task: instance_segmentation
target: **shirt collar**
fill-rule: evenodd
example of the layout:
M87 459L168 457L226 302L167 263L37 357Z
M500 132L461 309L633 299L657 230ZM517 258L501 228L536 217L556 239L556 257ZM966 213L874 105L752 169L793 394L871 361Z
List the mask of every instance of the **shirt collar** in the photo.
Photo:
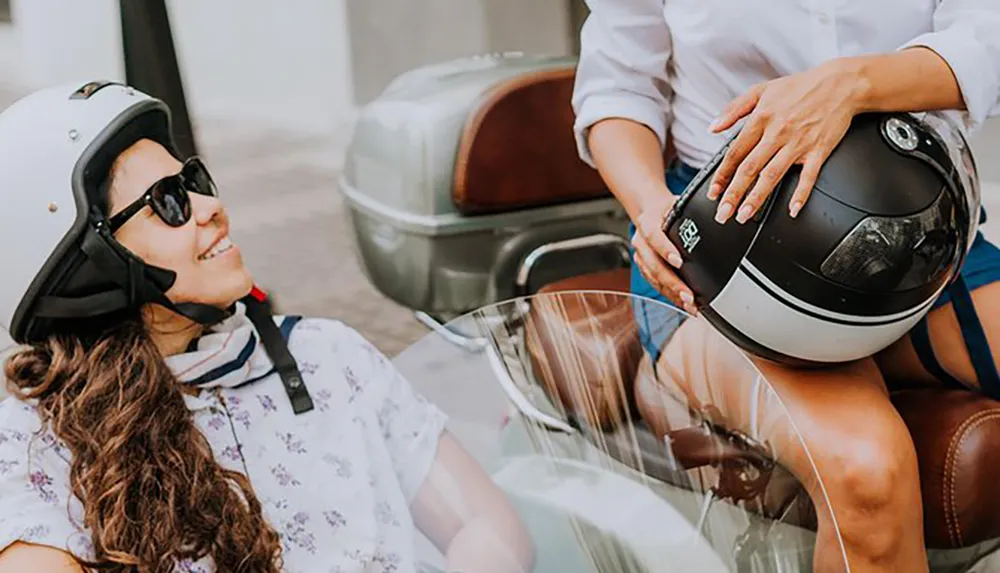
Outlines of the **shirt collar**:
M166 362L176 377L183 382L200 388L235 387L264 376L272 370L273 364L260 342L257 332L246 315L243 303L238 303L233 316L210 328L207 333L194 341L186 352L167 357Z

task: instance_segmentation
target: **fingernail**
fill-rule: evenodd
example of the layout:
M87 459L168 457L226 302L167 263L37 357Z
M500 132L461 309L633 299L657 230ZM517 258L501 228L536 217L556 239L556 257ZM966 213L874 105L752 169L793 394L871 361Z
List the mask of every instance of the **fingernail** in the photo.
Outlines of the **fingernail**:
M682 291L680 295L681 300L687 305L692 305L694 301L693 296L690 292Z
M712 121L709 125L707 129L709 133L711 133L715 132L718 128L721 122L721 118L716 118L716 119Z
M790 214L792 218L796 218L804 204L800 201L796 201L791 204L790 210Z
M680 269L683 263L681 257L675 253L671 253L667 259L670 264L676 268Z
M750 205L743 205L740 209L736 217L737 223L743 224L752 216L753 212L753 207Z
M718 183L712 183L709 190L707 197L711 200L716 200L720 195L722 190L722 186Z
M732 204L728 203L722 203L719 207L716 214L715 221L720 224L724 224L729 218L732 212L733 208Z

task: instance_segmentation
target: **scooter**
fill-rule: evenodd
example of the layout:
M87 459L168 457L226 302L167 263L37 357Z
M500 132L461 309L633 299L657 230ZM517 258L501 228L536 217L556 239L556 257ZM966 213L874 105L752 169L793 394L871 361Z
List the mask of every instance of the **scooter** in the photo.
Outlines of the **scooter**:
M702 506L736 508L737 516L809 531L824 508L815 506L803 492L827 476L788 476L765 443L727 426L711 404L696 404L661 379L656 401L674 404L684 422L672 425L642 411L637 399L643 350L634 343L636 318L620 308L654 308L653 303L628 295L631 257L627 216L594 170L579 160L572 130L574 115L570 105L576 60L508 53L486 55L418 68L400 76L359 115L339 186L349 208L349 222L368 280L386 296L411 309L430 330L429 337L492 366L485 378L505 392L496 401L511 406L509 434L523 436L515 450L532 456L493 475L511 477L509 492L550 509L557 495L519 494L518 483L536 484L535 462L555 473L560 484L620 482L580 477L579 457L653 491L686 518L655 517L665 525L646 527L642 533L684 530L683 522L703 533ZM983 571L1000 565L1000 515L993 509L1000 505L1000 452L993 453L1000 403L972 393L943 390L907 390L891 396L911 432L919 457L927 543L933 572ZM732 571L805 571L802 561L772 556L780 543L768 541L778 528L747 529L728 542L710 541L708 545ZM534 354L527 349L538 306L563 308L544 322L564 346L539 345ZM683 453L664 455L664 444L710 434L712 456L683 461ZM602 532L631 515L625 505L589 512L585 521ZM582 366L552 372L549 357L559 350L587 357ZM497 333L520 333L521 351L503 355L496 344ZM679 491L706 497L694 515L680 510L685 504L669 496ZM656 307L664 328L675 328L685 314ZM573 499L605 500L606 491L594 485ZM716 472L714 485L692 481L691 473ZM464 382L457 376L448 391L427 391L443 400ZM508 381L511 369L520 371L527 387ZM743 563L757 563L757 569L738 568ZM566 511L584 511L568 501ZM810 545L800 542L791 553ZM555 464L556 458L577 464Z

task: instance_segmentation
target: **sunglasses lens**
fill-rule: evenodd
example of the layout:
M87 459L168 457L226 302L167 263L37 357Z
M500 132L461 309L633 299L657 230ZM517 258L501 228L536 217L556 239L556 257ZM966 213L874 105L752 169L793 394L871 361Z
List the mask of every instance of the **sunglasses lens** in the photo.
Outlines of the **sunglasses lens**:
M183 171L183 175L187 187L190 192L213 197L218 195L216 187L207 169L201 161L197 159L193 159L186 164Z
M184 225L191 217L191 204L186 190L180 188L177 178L168 178L157 183L152 190L152 207L160 218L170 226L178 227Z

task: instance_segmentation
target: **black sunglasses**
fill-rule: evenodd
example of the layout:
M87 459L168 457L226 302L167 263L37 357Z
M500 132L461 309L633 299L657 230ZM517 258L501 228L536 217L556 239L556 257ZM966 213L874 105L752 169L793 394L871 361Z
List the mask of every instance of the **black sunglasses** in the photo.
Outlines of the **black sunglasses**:
M110 231L114 233L132 217L141 211L145 206L149 206L162 221L172 227L181 227L190 220L192 213L190 193L214 197L218 196L215 184L203 162L198 157L192 157L185 162L179 173L165 177L156 182L139 198L120 212L109 219L108 223Z

